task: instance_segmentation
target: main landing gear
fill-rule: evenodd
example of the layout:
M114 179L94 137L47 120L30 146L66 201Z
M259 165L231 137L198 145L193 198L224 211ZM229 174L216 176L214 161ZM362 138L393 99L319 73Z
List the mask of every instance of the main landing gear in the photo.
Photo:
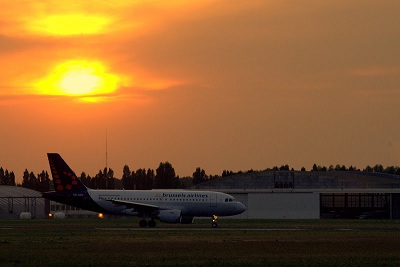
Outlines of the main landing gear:
M213 214L212 221L212 228L217 228L218 227L217 222L218 216L214 215Z
M155 223L154 219L152 219L148 221L147 221L144 219L143 219L139 221L139 226L142 228L148 227L147 226L152 228L156 226L156 221Z

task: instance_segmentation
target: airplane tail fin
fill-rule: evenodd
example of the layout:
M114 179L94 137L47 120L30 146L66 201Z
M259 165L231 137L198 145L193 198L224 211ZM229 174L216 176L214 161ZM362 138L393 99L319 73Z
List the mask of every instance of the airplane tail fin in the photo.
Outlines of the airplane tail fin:
M54 188L56 192L80 192L87 191L87 187L79 180L75 174L66 163L59 154L55 153L48 153L48 158L53 179L54 184Z

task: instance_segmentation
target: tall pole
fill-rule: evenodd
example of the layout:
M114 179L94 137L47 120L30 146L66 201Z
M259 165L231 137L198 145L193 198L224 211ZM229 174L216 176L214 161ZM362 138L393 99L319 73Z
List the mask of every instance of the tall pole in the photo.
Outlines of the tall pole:
M105 154L106 158L106 169L108 166L108 143L107 140L108 142L107 138L108 140L107 136L108 138L107 133L107 127L106 130L106 156Z
M106 173L104 174L106 177L105 176L106 180L106 189L108 189L108 144L107 140L108 142L107 127L106 130L106 153L105 157L106 155Z

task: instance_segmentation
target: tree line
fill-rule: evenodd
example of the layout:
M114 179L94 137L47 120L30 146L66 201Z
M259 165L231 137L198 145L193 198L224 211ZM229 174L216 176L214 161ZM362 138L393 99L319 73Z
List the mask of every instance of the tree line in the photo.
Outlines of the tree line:
M138 190L165 189L172 189L185 188L221 177L247 173L267 171L296 171L288 165L275 166L261 171L249 170L245 172L241 171L236 172L227 170L224 170L221 175L207 175L204 169L197 167L191 177L187 177L181 178L177 176L171 163L167 162L161 162L157 170L140 168L135 171L131 171L128 165L123 166L123 173L121 179L115 178L113 169L105 168L101 170L93 177L82 172L79 178L87 187L97 189L115 189ZM400 175L400 166L389 166L385 168L380 163L373 166L367 166L362 170L353 166L348 167L339 164L335 166L331 165L328 167L314 164L310 171L328 172L333 171L351 171L360 172L383 173L395 175ZM36 175L26 169L23 174L22 183L17 185L42 192L53 190L54 186L47 171L43 171ZM0 185L6 185L15 186L16 182L14 173L0 167ZM303 166L300 171L307 171Z
M5 171L1 166L0 168L0 185L6 185L15 186L15 176L14 172L10 172L6 169Z
M160 163L160 164L156 171L149 169L138 169L135 171L130 171L129 165L125 165L123 169L122 184L124 189L131 190L147 190L155 188L156 189L165 189L182 188L180 181L179 176L176 176L175 170L169 162Z

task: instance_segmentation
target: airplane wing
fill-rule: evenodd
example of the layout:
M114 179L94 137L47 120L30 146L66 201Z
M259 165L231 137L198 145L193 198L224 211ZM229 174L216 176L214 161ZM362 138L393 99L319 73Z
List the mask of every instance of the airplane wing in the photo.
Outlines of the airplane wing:
M138 211L145 212L152 212L164 209L158 206L149 204L143 204L145 203L127 201L119 200L113 200L112 198L111 202L118 205L124 205L128 207L133 208Z

